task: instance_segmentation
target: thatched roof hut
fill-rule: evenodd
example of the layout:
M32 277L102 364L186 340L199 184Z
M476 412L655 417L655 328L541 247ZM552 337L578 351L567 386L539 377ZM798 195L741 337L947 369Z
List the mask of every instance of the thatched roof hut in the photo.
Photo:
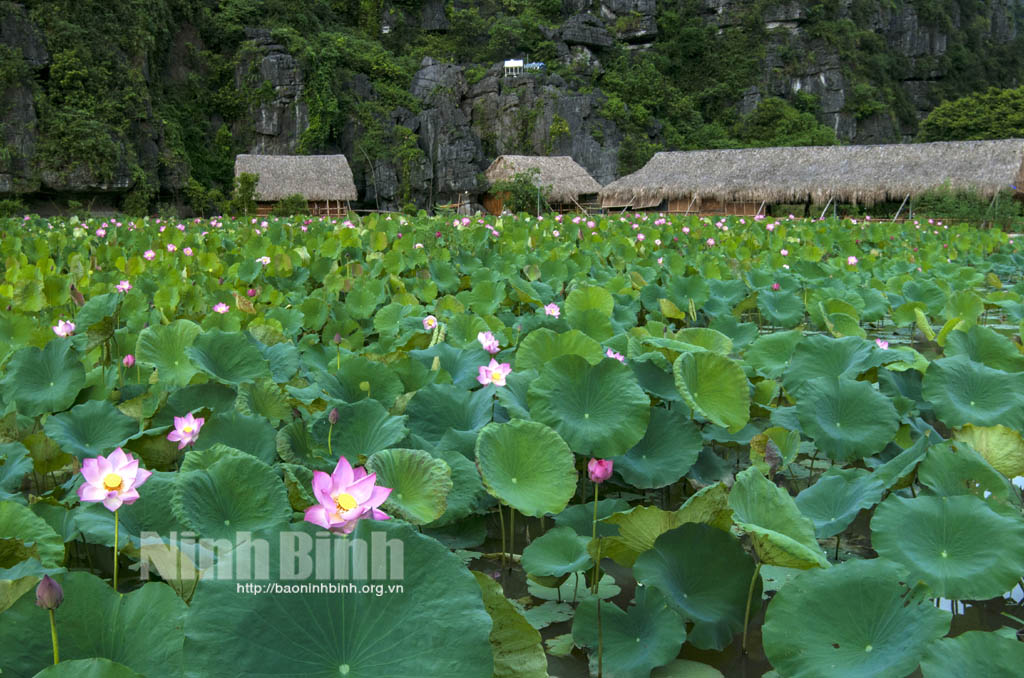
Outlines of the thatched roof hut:
M692 201L792 203L809 199L820 204L832 199L841 202L870 204L887 200L900 200L946 186L954 190L969 190L986 197L1014 186L1024 189L1024 139L883 145L733 149L658 153L641 169L605 186L599 195L604 206L652 207L667 201Z
M542 156L502 155L495 159L485 172L485 176L491 183L501 180L511 180L515 174L525 172L534 168L538 170L537 182L541 186L551 186L549 201L553 203L577 203L581 196L597 194L601 189L601 185L581 166L568 156Z
M259 155L244 154L236 156L235 171L236 177L243 173L250 173L260 175L256 189L257 199L262 202L275 202L299 193L309 201L348 201L357 199L357 191L351 169L344 155Z

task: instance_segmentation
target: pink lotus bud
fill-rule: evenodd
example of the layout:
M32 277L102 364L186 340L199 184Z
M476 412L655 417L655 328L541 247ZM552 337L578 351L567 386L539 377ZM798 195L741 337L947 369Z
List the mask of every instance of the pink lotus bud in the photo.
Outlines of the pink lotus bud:
M131 368L135 363L135 357L131 354L127 354L123 359L122 364L127 368Z
M339 414L337 408L333 408L328 415L329 424L333 425L337 423L339 419Z
M590 480L596 484L599 484L611 477L613 470L613 461L593 458L588 463L588 473Z
M44 609L51 610L57 609L63 603L63 590L59 583L48 575L44 575L42 579L37 586L36 593L36 605Z

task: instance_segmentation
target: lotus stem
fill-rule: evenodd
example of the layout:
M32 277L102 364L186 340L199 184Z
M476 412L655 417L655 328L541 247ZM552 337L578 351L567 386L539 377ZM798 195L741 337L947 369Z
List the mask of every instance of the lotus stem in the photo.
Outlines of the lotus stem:
M53 662L55 665L59 663L59 652L58 639L56 627L54 609L48 609L49 615L53 656Z
M595 566L594 575L591 588L593 594L597 595L600 572L600 543L597 539L596 528L598 512L598 505L599 483L594 483L594 514L592 528L592 541L596 543Z
M756 582L759 575L759 571L762 563L758 562L753 575L749 586L744 618L744 626L742 642L742 650L745 655L747 651L747 636L750 614L751 604Z
M510 513L509 546L508 565L511 570L512 555L513 556L515 552L514 541L515 543L515 533L514 518L516 512L514 508L510 506Z
M115 510L114 513L115 526L114 537L114 552L113 575L113 587L116 593L117 590L118 570L118 550L119 528L119 510Z
M601 600L599 596L597 599L597 615L598 637L598 678L603 678L603 635L602 628L601 605Z
M500 502L497 506L499 516L502 545L501 550L502 555L501 560L501 565L502 571L504 571L507 553L506 542L506 535L504 518Z

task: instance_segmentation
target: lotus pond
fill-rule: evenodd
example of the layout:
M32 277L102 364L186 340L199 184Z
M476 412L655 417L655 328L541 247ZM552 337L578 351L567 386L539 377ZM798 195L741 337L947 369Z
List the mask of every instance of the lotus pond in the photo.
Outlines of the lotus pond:
M726 675L831 678L1011 676L1024 667L1024 521L1020 489L1024 472L1024 250L1006 233L926 220L907 222L669 217L654 214L440 219L396 215L335 220L9 220L0 230L0 669L13 677L239 676L701 678Z

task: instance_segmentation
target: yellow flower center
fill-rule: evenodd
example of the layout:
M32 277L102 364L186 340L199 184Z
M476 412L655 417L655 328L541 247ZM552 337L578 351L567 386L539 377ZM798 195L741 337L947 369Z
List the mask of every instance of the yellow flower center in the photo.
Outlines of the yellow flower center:
M118 491L122 488L123 481L122 477L115 473L109 473L104 477L103 484L104 488L108 491Z
M193 427L189 425L187 425L182 428L182 432L189 434L193 432Z
M347 511L357 507L358 503L352 495L347 493L340 493L334 497L337 506L340 511Z
M491 372L491 376L492 382L497 383L501 383L504 377L503 373L497 370Z

